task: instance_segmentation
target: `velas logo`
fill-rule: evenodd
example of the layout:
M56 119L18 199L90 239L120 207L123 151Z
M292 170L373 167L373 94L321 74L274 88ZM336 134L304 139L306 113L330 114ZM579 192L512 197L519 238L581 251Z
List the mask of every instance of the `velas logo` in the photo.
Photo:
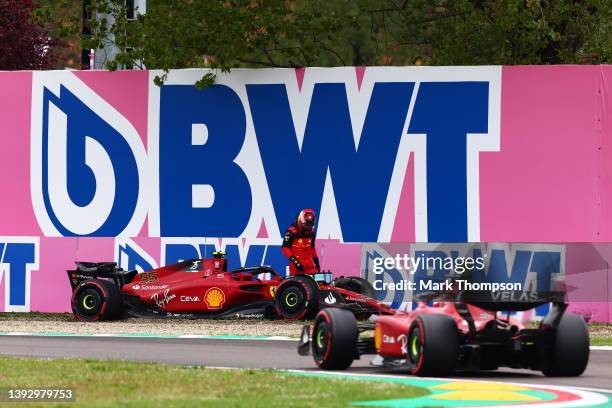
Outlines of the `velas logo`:
M146 210L142 202L145 197L144 170L146 166L146 157L142 141L133 126L117 111L70 72L33 72L32 96L31 159L32 195L35 214L46 236L136 236L143 222Z
M213 287L208 289L205 295L205 302L209 309L220 309L225 301L225 294L219 287Z

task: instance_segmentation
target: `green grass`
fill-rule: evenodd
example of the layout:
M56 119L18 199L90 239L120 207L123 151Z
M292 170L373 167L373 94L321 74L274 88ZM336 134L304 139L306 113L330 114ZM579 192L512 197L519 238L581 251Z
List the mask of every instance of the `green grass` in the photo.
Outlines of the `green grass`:
M590 337L591 345L598 346L612 346L612 324L606 323L590 323L589 326Z
M591 336L590 339L590 344L593 346L612 346L612 337L608 336Z
M64 403L65 407L112 407L116 406L131 407L224 407L347 407L353 402L424 396L428 390L394 383L333 379L293 375L272 370L236 369L213 369L133 362L66 359L58 360L2 357L0 361L0 387L33 387L50 388L67 387L76 389L77 403ZM37 406L48 407L61 405L46 402L36 404L26 403L28 407Z

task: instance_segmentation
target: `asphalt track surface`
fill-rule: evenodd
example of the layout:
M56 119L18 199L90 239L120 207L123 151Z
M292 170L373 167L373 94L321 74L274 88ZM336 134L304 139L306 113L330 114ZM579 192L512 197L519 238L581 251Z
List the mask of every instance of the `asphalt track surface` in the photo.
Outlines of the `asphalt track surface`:
M0 339L0 355L29 357L78 358L112 359L216 367L298 369L303 370L317 370L311 357L304 357L297 354L296 341L271 340L194 339L69 337L3 336ZM501 369L497 371L472 373L464 372L457 374L456 378L491 381L606 389L612 389L612 351L591 350L590 360L587 370L581 377L567 378L544 377L541 373L525 370ZM392 369L369 366L370 356L363 356L361 360L356 360L349 371L360 373L374 373L401 374L405 372L400 369Z

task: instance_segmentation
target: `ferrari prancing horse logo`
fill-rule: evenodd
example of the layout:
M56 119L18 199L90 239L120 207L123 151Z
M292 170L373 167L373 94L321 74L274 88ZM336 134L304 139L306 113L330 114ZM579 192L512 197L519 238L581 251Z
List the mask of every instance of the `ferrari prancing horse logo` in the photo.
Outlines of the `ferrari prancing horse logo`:
M276 294L277 288L276 286L272 286L269 288L270 294L273 298L274 298Z

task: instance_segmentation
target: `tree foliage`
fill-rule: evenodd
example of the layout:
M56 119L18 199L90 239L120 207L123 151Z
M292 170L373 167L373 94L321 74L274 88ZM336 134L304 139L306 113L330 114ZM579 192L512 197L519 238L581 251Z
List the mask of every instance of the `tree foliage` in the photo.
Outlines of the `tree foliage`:
M148 0L146 13L131 21L127 20L124 0L91 0L91 34L82 39L87 48L100 48L113 41L120 51L114 60L107 63L107 68L134 67L168 70L172 68L205 67L227 70L237 67L289 67L355 65L397 65L430 64L435 65L593 63L609 62L612 45L612 3L608 0ZM199 84L203 86L214 81L210 75Z
M441 65L512 64L604 63L610 61L612 49L612 2L607 0L439 0L406 0L401 6L388 8L389 15L394 15L391 31L395 32L398 46L407 48L414 58L422 58L424 63Z
M0 0L0 70L13 70L46 69L53 67L59 58L64 47L62 40L55 36L49 26L50 16L47 9L34 0Z

